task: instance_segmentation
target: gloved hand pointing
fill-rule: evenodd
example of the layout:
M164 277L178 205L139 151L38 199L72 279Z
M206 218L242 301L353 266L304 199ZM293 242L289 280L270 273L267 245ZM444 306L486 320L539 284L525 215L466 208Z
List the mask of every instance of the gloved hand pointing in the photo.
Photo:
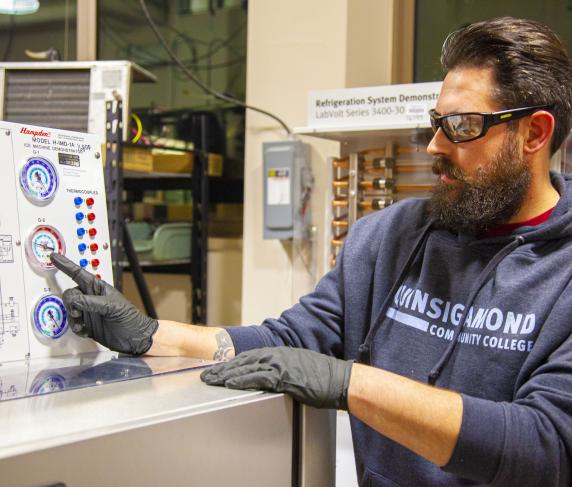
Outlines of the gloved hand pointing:
M282 347L256 349L241 353L231 361L213 366L201 373L201 379L209 385L222 385L235 389L260 389L268 391L288 393L301 402L319 408L347 409L347 394L353 362L341 360L306 349Z
M83 269L61 254L52 253L50 258L55 267L67 275L78 284L78 287L66 290L63 294L63 301L68 313L70 327L77 335L89 337L114 351L136 355L145 354L153 344L152 337L158 327L158 321L144 315L119 292L112 286Z

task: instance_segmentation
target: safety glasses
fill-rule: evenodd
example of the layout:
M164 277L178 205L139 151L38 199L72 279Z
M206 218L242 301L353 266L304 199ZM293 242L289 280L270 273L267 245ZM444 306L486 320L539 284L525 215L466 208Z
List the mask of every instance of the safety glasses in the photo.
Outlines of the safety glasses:
M455 113L441 116L433 109L429 111L432 128L435 134L440 127L449 140L454 143L461 143L471 141L479 138L485 136L488 130L491 126L522 118L531 114L536 111L551 108L551 105L539 105L537 106L520 108L487 113L481 112L477 112Z

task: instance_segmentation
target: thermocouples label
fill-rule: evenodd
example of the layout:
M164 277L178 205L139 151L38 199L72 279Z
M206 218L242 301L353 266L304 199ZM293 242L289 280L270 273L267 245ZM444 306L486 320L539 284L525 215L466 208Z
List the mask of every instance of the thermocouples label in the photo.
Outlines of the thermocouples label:
M372 87L310 92L308 103L308 126L313 127L360 126L410 126L412 123L428 127L430 123L428 111L435 107L442 84L441 82L431 82L413 84Z

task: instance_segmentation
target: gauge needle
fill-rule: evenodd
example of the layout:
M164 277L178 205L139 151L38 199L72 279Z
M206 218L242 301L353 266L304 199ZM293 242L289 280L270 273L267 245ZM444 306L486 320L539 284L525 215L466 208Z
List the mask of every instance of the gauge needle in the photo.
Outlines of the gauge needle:
M51 310L48 310L48 314L54 324L54 325L58 326L57 325L56 319L55 319Z
M49 250L54 251L56 250L45 243L35 243L36 246L41 248L43 250Z
M44 190L46 189L44 184L39 173L40 172L35 172L34 175L38 183L40 183Z

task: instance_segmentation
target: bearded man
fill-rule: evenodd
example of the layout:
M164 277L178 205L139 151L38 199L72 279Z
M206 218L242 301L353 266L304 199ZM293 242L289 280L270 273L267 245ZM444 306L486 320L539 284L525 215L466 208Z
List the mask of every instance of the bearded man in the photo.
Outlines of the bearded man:
M115 350L137 354L183 354L200 357L238 357L205 371L201 377L209 384L287 392L300 401L318 407L349 409L359 482L363 486L570 486L572 479L572 185L569 177L550 172L550 160L569 133L572 109L572 69L562 41L545 25L528 20L502 18L473 24L451 34L443 45L442 64L446 74L437 105L430 115L435 134L428 147L439 180L432 198L406 200L362 219L353 226L333 270L323 277L314 291L276 319L268 319L259 327L202 328L145 318L115 290L57 254L52 257L56 266L76 280L80 287L66 291L63 297L73 319L72 328Z

